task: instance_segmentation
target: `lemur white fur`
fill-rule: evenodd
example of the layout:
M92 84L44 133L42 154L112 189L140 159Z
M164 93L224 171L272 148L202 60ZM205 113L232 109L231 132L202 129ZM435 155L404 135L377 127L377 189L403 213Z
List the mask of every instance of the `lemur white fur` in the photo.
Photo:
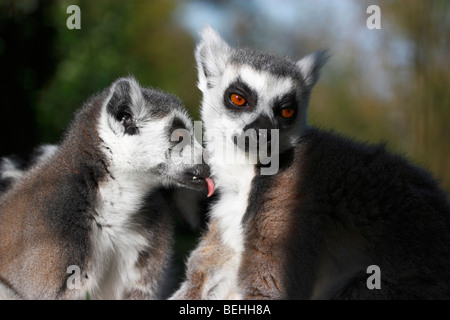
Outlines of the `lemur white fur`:
M0 234L3 240L0 246L0 298L46 299L85 299L88 292L90 299L147 299L162 298L166 271L170 261L172 236L171 217L159 192L157 187L175 185L207 190L206 182L200 178L209 176L209 168L195 157L202 156L202 148L195 139L184 147L178 155L171 155L171 149L178 143L171 140L173 130L182 130L183 138L190 138L193 128L189 117L180 101L174 96L140 86L132 77L119 79L106 90L90 99L78 113L60 146L44 150L36 164L22 174L15 176L16 180L0 200ZM66 282L70 280L67 268L78 263L81 270L80 288L70 289ZM74 209L71 214L79 217L71 217L65 212Z
M0 179L4 180L8 179L17 180L22 176L23 172L12 159L8 158L4 158L1 160L0 167Z

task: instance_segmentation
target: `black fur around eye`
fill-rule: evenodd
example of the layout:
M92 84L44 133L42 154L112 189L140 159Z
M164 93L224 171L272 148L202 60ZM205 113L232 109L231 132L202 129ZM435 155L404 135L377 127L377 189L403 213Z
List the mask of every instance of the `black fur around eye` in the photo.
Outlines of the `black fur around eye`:
M119 106L118 111L115 116L118 121L124 126L125 132L126 134L133 135L138 133L139 131L134 122L134 121L130 108L125 104L123 104Z
M130 108L127 102L125 101L123 101L117 105L112 112L116 120L120 122L123 122L123 120L127 120L127 119L132 117L132 113Z
M297 107L296 92L290 92L280 97L275 101L274 106L274 114L284 123L291 123L296 117L298 112Z
M122 123L124 124L130 121L131 119L131 113L127 111L122 111L117 115L117 119Z
M225 92L223 101L226 107L237 112L246 111L251 111L257 104L258 98L256 92L251 89L247 84L239 79L238 79L230 85Z

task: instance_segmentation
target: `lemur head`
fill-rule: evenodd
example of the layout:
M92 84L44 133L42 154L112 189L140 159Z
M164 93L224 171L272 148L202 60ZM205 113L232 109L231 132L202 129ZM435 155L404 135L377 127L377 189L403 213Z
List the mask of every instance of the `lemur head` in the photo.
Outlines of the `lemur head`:
M107 157L112 175L124 175L133 176L145 183L147 179L157 179L165 185L175 184L196 189L211 189L209 177L210 173L209 168L202 160L202 147L193 137L193 128L192 123L182 103L176 96L153 89L141 87L133 77L117 79L107 90L107 97L103 103L98 128L103 150Z
M202 112L207 140L211 139L207 134L215 135L214 139L217 144L217 136L223 136L228 144L232 140L236 145L236 137L243 134L247 129L255 129L257 135L253 138L257 140L264 135L270 142L272 129L278 129L280 152L293 146L301 135L306 126L307 117L306 113L311 91L318 79L320 70L327 58L325 51L319 51L311 54L296 62L287 58L275 56L267 53L241 48L234 49L229 47L212 28L206 26L201 35L201 40L196 49L195 55L198 69L198 86L203 93ZM259 129L267 129L260 132Z

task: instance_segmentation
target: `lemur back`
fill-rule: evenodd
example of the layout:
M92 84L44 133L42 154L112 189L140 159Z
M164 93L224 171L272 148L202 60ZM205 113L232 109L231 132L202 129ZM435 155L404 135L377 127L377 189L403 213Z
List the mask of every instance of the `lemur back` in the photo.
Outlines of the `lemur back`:
M321 50L296 62L249 49L232 49L211 28L205 28L196 52L200 89L203 93L202 110L209 162L220 196L211 209L209 229L189 258L185 281L171 298L216 299L367 299L450 298L450 274L446 267L450 262L450 207L447 197L430 174L385 150L383 146L372 146L356 142L330 132L309 127L306 116L311 91L328 56ZM368 266L377 266L381 271L381 290L367 287ZM232 163L218 151L224 149L231 151L234 158L245 158L247 163ZM259 150L268 146L272 149L272 163L263 162ZM244 134L253 129L257 134ZM258 147L250 147L254 141Z
M47 144L43 144L35 148L27 158L21 158L14 154L0 159L0 196L10 188L12 184L19 180L23 176L24 172L34 165L46 159L54 154L58 148L56 145Z
M355 142L326 131L311 128L306 131L295 148L280 156L282 165L276 175L257 175L253 180L248 207L242 221L245 231L245 247L239 271L242 293L244 298L311 299L448 299L450 295L450 272L447 267L450 261L450 208L445 194L427 172L406 162L403 158L388 153L383 146L370 146ZM371 274L366 271L373 264L381 269L381 289L368 289L367 280Z
M175 155L171 153L180 138L189 139L192 132L192 124L181 102L174 96L149 88L143 88L132 78L122 78L100 93L94 96L78 111L74 120L58 147L48 153L17 178L5 192L0 200L0 298L48 299L117 299L142 299L161 298L166 274L170 261L172 242L172 223L167 204L160 192L160 186L178 185L207 191L206 179L209 175L209 168L195 157L202 156L201 146L193 140Z

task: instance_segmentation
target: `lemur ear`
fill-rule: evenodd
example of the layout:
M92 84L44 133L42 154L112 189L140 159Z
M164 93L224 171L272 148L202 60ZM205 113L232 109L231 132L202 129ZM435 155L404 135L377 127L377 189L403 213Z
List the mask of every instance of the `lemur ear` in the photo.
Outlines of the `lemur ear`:
M319 78L321 69L326 62L327 62L329 58L329 53L325 50L320 50L306 56L299 60L296 64L300 71L303 77L305 85L310 89L315 85Z
M133 77L129 77L127 78L120 78L113 83L110 88L109 100L106 105L106 112L109 114L112 121L109 121L110 128L115 132L119 131L132 135L138 133L138 129L136 126L136 118L143 104L142 103L143 97L141 87Z
M231 52L231 49L228 45L219 35L216 31L209 26L206 26L201 33L201 42L196 46L195 55L198 71L198 87L203 92L211 86L215 77L219 77L223 72L225 68L226 62Z

